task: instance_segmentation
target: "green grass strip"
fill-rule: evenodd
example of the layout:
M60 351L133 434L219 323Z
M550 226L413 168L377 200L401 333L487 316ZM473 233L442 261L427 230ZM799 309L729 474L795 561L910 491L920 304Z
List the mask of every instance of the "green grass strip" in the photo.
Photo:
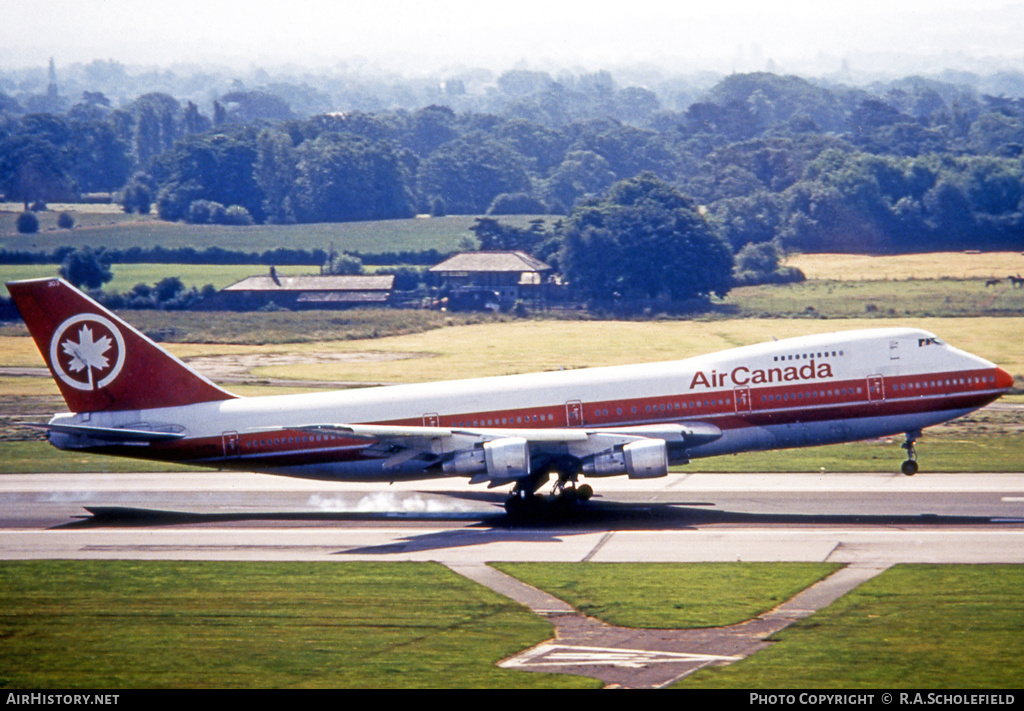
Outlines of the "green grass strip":
M435 564L73 561L0 561L0 688L331 688L595 687L590 679L501 670L494 663L552 636L551 625L516 604Z
M1024 565L900 565L858 587L831 606L773 636L775 645L731 666L703 670L679 683L683 688L723 688L778 689L792 688L899 689L1020 689L1024 684L1024 667L1019 663L1024 635Z
M599 563L575 564L545 563L499 563L496 568L556 596L585 614L618 626L655 629L723 626L746 621L772 609L842 566L822 563L733 563L681 564Z

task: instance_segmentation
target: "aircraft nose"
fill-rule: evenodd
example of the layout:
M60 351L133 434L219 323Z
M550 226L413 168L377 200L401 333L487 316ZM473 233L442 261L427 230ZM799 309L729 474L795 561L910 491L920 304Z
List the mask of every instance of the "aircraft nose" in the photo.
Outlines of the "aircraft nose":
M1009 390L1014 384L1013 377L1008 372L1001 368L996 368L996 385L998 389Z

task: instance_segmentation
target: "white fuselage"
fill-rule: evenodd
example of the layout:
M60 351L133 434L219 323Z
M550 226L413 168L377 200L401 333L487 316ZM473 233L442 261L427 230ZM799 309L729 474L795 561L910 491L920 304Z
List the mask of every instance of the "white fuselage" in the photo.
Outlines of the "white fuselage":
M386 455L363 440L310 432L308 426L336 423L461 428L474 430L581 429L593 431L667 423L708 423L721 429L721 438L669 453L674 461L729 453L850 441L915 431L957 417L994 400L1007 389L1008 376L990 362L942 343L932 334L916 329L877 329L804 337L738 348L679 361L306 394L234 399L158 409L59 415L52 422L173 431L185 435L180 441L116 453L224 467L319 477L365 478L438 475L418 465L381 469ZM564 447L572 456L591 452ZM61 434L51 434L51 441L61 447Z

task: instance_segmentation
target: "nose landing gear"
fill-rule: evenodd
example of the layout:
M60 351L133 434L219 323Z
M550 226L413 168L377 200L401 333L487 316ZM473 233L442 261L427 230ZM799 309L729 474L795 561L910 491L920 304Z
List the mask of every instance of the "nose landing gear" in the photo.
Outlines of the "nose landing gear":
M921 435L920 431L906 432L906 441L900 446L907 451L907 459L901 466L901 470L904 475L909 476L916 474L919 470L918 464L916 460L916 451L915 447L916 439Z

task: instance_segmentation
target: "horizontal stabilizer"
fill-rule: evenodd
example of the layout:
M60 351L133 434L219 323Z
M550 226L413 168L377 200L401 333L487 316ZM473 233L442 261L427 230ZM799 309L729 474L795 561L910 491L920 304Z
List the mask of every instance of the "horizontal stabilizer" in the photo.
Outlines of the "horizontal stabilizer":
M74 436L87 437L113 443L143 443L169 441L181 439L186 435L181 433L121 428L113 428L77 425L32 423L30 426Z

